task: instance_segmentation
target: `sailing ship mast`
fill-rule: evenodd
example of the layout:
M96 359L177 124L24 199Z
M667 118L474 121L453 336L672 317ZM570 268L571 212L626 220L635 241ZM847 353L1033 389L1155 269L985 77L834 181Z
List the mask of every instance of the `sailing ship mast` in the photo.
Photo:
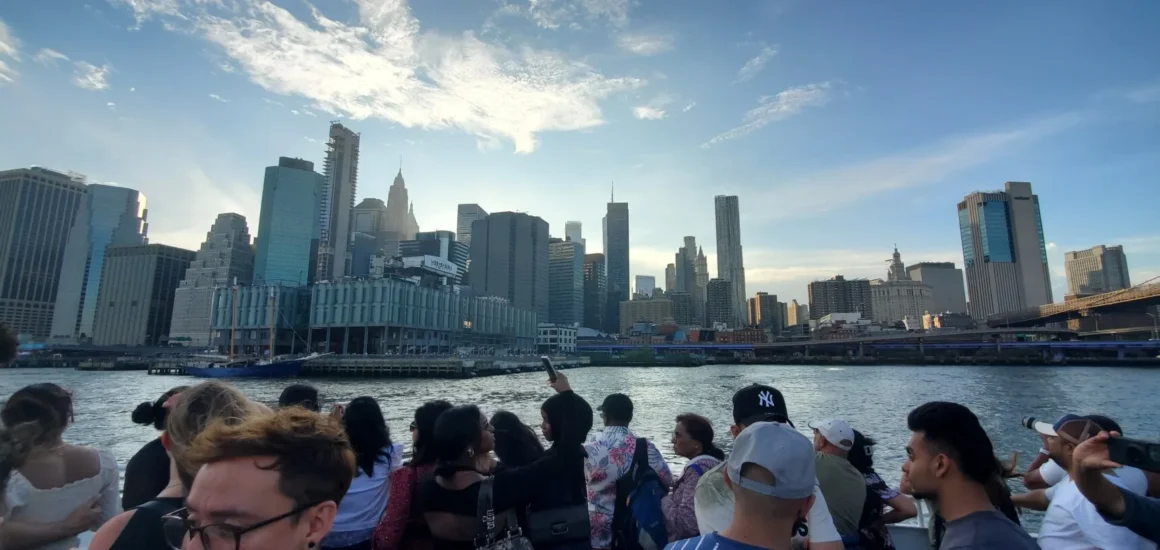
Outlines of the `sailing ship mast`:
M232 362L234 357L235 345L235 337L237 320L238 306L237 295L238 289L236 276L233 280L232 291L232 319L230 335L230 342L229 361Z
M277 302L277 297L275 291L275 287L271 286L269 291L268 302L270 310L269 317L270 328L269 335L269 358L272 362L274 358L275 342L275 310Z

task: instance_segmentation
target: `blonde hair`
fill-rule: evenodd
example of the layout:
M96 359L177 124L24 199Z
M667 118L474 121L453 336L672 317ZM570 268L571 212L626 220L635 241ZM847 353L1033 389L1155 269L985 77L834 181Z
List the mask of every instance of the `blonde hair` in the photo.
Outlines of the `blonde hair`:
M170 444L169 451L176 463L179 477L187 490L191 486L199 464L189 460L188 452L197 436L213 423L222 423L228 425L236 425L250 417L269 414L269 408L251 400L234 387L217 381L208 381L182 391L177 397L169 412L165 431Z

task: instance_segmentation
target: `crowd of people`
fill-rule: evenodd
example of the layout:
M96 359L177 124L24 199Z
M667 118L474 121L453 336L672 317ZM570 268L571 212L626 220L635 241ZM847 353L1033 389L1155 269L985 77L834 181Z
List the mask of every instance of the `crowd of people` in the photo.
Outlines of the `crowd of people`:
M1108 442L1123 430L1109 417L1066 415L1053 424L1034 423L1045 448L1022 477L1030 492L1012 494L1007 483L1016 465L1001 463L976 415L960 404L932 401L916 408L906 418L910 436L899 488L890 487L874 469L874 439L840 418L809 422L812 441L794 426L783 393L769 385L741 387L732 398L731 452L718 448L712 422L692 412L674 418L672 451L687 461L677 477L655 444L631 431L635 405L627 394L609 394L595 410L558 373L542 406L538 431L507 410L486 414L475 405L435 400L419 405L410 424L410 460L404 461L404 446L393 439L377 400L362 396L324 412L317 389L301 383L286 387L275 410L216 380L175 388L133 411L132 420L160 432L128 461L122 492L117 464L109 452L67 443L63 436L73 419L72 395L55 384L35 384L14 392L0 410L0 550L74 549L82 532L95 531L88 546L94 550L158 549L239 550L295 549L456 550L603 550L894 549L888 526L917 516L920 499L936 513L929 526L931 549L1152 549L1160 539L1160 500L1146 496L1160 488L1160 477L1110 461ZM1046 511L1037 541L1021 527L1018 507ZM593 433L597 413L603 426Z

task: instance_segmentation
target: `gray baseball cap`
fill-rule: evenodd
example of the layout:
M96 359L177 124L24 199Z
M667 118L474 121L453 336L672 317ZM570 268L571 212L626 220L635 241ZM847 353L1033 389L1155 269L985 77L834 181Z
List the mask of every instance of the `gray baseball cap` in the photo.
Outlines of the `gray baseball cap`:
M746 427L736 439L731 453L727 460L727 472L731 481L739 487L765 495L785 499L802 499L813 495L816 484L815 452L809 439L788 425L771 422L760 422ZM750 462L772 473L775 483L769 484L741 477L742 466Z

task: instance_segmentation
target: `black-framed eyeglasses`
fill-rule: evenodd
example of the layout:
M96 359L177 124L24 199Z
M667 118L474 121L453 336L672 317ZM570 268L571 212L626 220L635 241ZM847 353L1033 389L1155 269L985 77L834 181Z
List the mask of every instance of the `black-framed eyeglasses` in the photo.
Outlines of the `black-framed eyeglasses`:
M183 508L161 518L163 530L167 544L175 550L180 550L187 539L197 536L204 550L237 550L240 546L242 536L253 531L299 514L321 503L312 503L297 507L286 513L249 526L241 526L222 523L216 523L196 528L187 516L187 509Z

